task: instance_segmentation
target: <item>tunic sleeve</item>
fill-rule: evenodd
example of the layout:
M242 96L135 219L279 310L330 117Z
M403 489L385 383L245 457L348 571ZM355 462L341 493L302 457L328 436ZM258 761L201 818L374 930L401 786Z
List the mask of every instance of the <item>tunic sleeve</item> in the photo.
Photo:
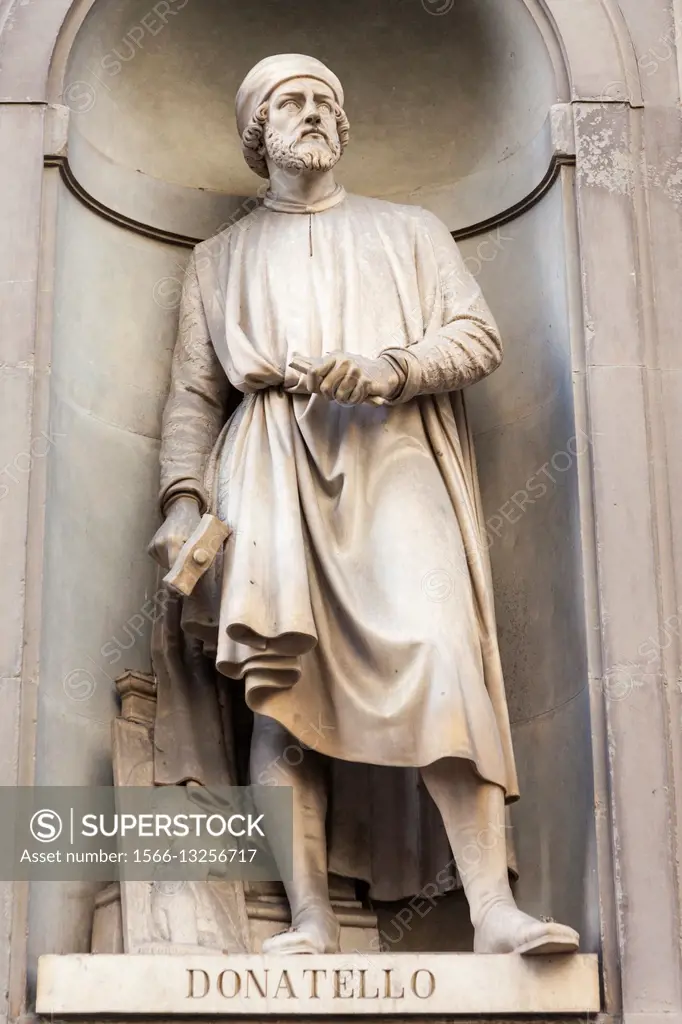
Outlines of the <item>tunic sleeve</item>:
M425 310L431 325L422 339L406 348L388 348L382 354L395 366L404 382L390 404L401 404L420 394L432 394L457 390L472 384L486 376L498 367L502 360L502 346L497 326L475 279L467 269L457 246L447 229L436 217L424 211L425 224L428 235L427 257L417 255L417 259L433 259L433 267L418 267L420 274L435 270L436 282L433 312Z
M208 457L225 422L229 383L211 342L197 275L194 254L187 268L183 286L177 339L173 355L170 390L163 416L160 459L161 465L160 506L164 514L172 501L183 495L195 497L203 513L209 502L204 486L204 472Z

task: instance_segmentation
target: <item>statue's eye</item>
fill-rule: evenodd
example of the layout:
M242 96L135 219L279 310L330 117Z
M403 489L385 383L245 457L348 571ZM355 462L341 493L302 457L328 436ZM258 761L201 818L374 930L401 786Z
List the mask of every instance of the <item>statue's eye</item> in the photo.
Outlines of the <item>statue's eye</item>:
M299 105L296 101L292 99L287 99L283 105L284 109L288 110L292 110L294 111L299 109Z
M320 103L319 102L318 106L320 110L326 113L331 113L332 107L328 102L324 101Z

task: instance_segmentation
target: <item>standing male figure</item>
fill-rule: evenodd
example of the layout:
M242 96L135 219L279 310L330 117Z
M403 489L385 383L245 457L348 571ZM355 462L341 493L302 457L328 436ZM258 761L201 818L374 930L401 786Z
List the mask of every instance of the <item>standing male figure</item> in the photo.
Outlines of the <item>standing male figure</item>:
M286 884L293 927L268 941L265 951L281 953L335 952L340 932L329 901L323 759L418 769L442 817L470 907L476 951L546 953L577 949L578 934L566 926L536 920L517 909L508 881L504 806L519 795L497 642L491 585L481 528L475 470L461 391L499 366L502 348L495 323L450 234L434 216L424 210L346 194L333 175L349 136L340 81L323 63L292 53L264 59L249 72L236 97L237 121L246 160L270 185L262 205L214 239L196 247L187 270L161 450L161 505L165 520L150 549L168 567L208 507L233 528L218 573L205 587L203 611L187 602L182 614L185 635L199 637L224 678L244 681L246 701L255 714L250 777L256 783L274 760L281 766L276 778L294 791L294 878ZM316 749L294 760L281 756L297 740L309 744L310 722L324 723ZM424 584L435 572L451 592L449 600L431 600ZM245 396L226 425L226 409L232 388Z

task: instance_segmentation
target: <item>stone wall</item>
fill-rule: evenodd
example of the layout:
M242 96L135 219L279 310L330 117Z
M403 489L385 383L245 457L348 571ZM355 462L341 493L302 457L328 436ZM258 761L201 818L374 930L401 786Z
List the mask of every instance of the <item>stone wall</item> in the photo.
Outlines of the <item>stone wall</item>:
M680 580L682 484L675 451L682 418L679 351L681 154L680 121L679 5L673 0L497 0L437 5L402 1L389 23L379 6L371 7L371 60L356 18L333 50L326 20L295 36L305 10L293 7L291 23L277 22L277 7L240 8L195 0L160 32L142 4L85 0L1 0L0 5L0 214L6 229L0 249L0 464L2 755L2 784L106 780L109 769L104 743L113 706L104 645L122 633L156 585L141 548L154 522L153 494L137 500L151 480L173 328L173 287L192 239L207 235L241 208L249 186L235 157L229 108L234 82L259 55L281 48L317 50L351 82L357 74L363 100L348 111L356 128L356 162L347 163L350 187L436 208L480 267L481 281L507 338L507 365L471 396L486 510L498 529L492 548L500 628L526 801L518 810L521 894L531 907L546 899L603 954L604 1012L671 1021L682 1016L678 823L681 797ZM31 1009L32 958L37 952L82 949L92 893L35 886L30 898L26 885L3 883L0 967L11 1020ZM556 482L517 518L513 499L548 462ZM392 76L403 90L400 104L385 102L382 85ZM146 665L145 642L133 644L133 668ZM213 47L192 65L192 46L202 39ZM540 839L538 860L523 836ZM413 106L423 134L411 135Z

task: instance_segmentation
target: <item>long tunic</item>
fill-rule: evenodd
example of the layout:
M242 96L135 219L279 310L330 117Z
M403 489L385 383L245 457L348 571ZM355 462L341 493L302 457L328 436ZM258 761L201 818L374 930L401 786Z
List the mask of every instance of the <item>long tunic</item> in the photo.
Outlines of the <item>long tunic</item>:
M469 759L481 777L504 788L508 801L518 794L473 458L460 390L498 367L502 351L494 320L446 228L426 210L348 195L335 207L310 216L262 208L195 250L188 268L162 444L162 506L181 493L193 494L233 528L218 575L214 615L193 615L190 601L185 610L185 628L202 637L224 676L243 680L250 708L277 720L303 743L337 759L381 766L421 766L449 756ZM296 352L317 357L339 349L372 358L388 352L404 380L399 394L388 405L348 407L303 391L298 374L286 368ZM245 397L221 434L230 387Z

